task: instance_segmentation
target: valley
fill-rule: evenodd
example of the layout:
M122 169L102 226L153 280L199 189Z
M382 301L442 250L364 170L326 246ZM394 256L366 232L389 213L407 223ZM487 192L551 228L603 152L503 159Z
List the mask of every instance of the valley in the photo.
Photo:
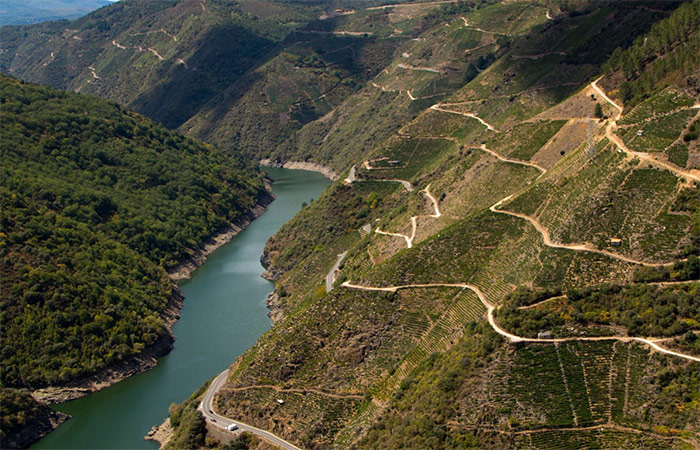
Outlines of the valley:
M700 121L700 2L615 3L534 1L429 2L388 5L372 2L301 4L267 1L216 2L123 0L66 28L63 22L4 29L0 70L29 80L110 98L189 136L210 143L243 160L240 170L254 170L256 160L269 167L300 167L320 171L334 181L267 240L260 259L275 290L269 298L274 324L251 345L208 376L216 379L169 409L172 434L164 448L494 448L552 449L571 448L700 448L700 149L697 138ZM233 422L240 426L235 433L223 429ZM49 54L39 65L31 58ZM143 80L133 92L134 76ZM175 261L163 252L166 265Z

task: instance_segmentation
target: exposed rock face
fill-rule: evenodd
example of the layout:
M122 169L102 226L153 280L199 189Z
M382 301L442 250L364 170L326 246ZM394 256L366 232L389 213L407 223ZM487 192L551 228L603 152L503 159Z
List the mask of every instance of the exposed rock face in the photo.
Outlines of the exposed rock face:
M331 168L320 164L311 162L295 161L279 162L268 159L264 159L260 161L261 166L272 167L280 167L288 169L306 170L320 173L327 178L335 182L339 178L339 174Z
M25 409L30 412L25 418L26 422L21 426L12 426L8 429L3 428L0 438L0 447L4 449L18 449L27 448L32 444L50 432L62 423L70 418L70 416L54 410L43 404L32 399L28 394L15 391L22 398L22 402L31 402L35 404ZM10 399L3 396L3 410L12 405L4 405L5 401Z
M283 310L281 304L281 299L279 295L276 290L268 295L266 303L267 307L270 311L268 315L273 322L277 322L279 320L283 317Z
M160 425L153 426L146 436L143 438L146 440L152 440L158 442L160 445L159 449L163 449L168 442L172 436L174 431L170 422L170 418L169 417Z

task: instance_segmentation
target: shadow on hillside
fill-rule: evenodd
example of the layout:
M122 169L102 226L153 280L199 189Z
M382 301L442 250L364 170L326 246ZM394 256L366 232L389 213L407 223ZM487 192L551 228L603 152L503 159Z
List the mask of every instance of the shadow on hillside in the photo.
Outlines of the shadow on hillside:
M258 36L246 29L234 24L225 24L210 30L200 38L198 43L192 46L198 50L185 61L187 66L169 60L155 74L166 78L150 91L140 96L129 105L133 108L172 129L177 128L193 115L204 105L213 98L224 91L239 78L260 61L261 56L269 52L275 45L274 41Z

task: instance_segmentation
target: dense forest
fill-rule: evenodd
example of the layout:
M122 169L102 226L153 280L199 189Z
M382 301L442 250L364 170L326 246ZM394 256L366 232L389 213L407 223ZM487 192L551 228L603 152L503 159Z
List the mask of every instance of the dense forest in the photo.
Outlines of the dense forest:
M266 192L261 174L247 168L240 159L172 132L111 102L37 86L2 76L0 103L2 170L0 178L1 219L0 254L3 298L1 303L0 330L3 344L0 382L3 386L34 387L59 384L92 373L139 353L167 334L161 317L172 291L166 270L193 253L209 235L241 218Z
M682 5L666 20L658 22L647 35L638 37L628 49L617 48L603 68L606 73L621 69L626 79L620 86L620 93L627 107L633 106L648 97L657 89L659 84L664 85L679 77L689 77L689 83L695 83L696 90L700 94L700 80L696 71L698 55L700 51L700 37L697 32L700 21L700 1L696 0Z

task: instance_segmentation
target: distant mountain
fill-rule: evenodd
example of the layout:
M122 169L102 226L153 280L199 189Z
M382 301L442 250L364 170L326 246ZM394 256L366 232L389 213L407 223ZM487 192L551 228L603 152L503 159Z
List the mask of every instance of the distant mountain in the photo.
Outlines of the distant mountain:
M18 25L35 23L52 20L72 19L76 19L90 12L112 3L114 1L104 0L4 0L0 4L0 26L9 25Z

